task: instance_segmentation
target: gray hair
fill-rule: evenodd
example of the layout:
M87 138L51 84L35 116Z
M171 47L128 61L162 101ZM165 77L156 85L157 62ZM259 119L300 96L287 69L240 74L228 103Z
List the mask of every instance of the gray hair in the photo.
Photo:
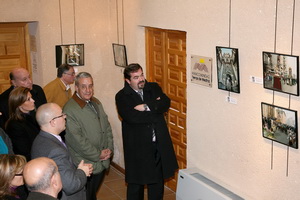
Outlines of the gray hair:
M58 170L54 163L50 162L49 161L47 168L44 173L42 177L34 184L30 185L26 184L27 187L29 191L44 191L50 188L51 180L54 174L58 172Z
M79 79L84 78L89 78L93 79L90 73L86 72L80 72L80 73L76 75L75 80L75 85L78 86L79 84Z

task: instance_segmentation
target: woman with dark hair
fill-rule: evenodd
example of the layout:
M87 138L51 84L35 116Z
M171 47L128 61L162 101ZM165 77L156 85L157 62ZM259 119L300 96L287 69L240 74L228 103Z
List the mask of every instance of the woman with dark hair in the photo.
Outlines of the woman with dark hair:
M20 155L6 154L1 154L0 157L0 199L3 200L25 200L27 196L27 193L25 189L23 178L23 169L26 163L26 159L25 157Z
M9 118L6 124L6 132L11 139L14 153L17 154L24 155L28 162L31 158L30 153L31 152L31 148L33 141L38 133L39 133L40 129L35 119L35 105L30 92L30 89L23 87L18 87L13 89L9 97Z

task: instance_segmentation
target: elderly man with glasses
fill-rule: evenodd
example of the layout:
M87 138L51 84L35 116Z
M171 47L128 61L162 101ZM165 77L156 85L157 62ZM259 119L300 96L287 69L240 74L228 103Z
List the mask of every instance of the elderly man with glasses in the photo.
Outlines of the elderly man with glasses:
M43 88L48 102L58 104L62 109L65 104L72 96L71 86L70 85L74 83L75 76L75 72L73 66L66 64L61 64L57 69L57 78L52 81L49 83Z
M92 165L90 164L86 164L82 159L77 168L75 165L64 142L62 140L59 134L65 129L66 121L66 115L62 113L62 109L57 104L53 103L48 103L41 106L37 111L36 115L37 121L41 127L41 131L36 138L33 143L32 150L32 158L45 157L53 159L58 166L58 170L60 174L62 182L62 196L58 199L65 200L86 200L85 185L87 180L87 176L90 176L93 170Z

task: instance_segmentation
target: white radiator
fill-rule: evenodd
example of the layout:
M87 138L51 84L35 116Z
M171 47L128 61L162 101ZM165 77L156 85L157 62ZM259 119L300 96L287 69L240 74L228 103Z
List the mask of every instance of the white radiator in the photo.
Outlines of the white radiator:
M185 169L179 170L177 188L176 196L176 200L242 200L245 199L241 197L225 188L209 179L202 175L198 169L194 168L190 169Z

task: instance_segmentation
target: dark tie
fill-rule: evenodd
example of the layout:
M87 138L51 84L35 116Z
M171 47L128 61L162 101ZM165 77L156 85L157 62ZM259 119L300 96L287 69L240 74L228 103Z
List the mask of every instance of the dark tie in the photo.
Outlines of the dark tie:
M136 93L138 93L142 100L143 100L143 95L142 90L140 90Z
M91 102L92 101L88 101L87 103L90 108L97 114L98 114L95 108Z
M65 143L62 139L58 140L67 148L66 144Z

